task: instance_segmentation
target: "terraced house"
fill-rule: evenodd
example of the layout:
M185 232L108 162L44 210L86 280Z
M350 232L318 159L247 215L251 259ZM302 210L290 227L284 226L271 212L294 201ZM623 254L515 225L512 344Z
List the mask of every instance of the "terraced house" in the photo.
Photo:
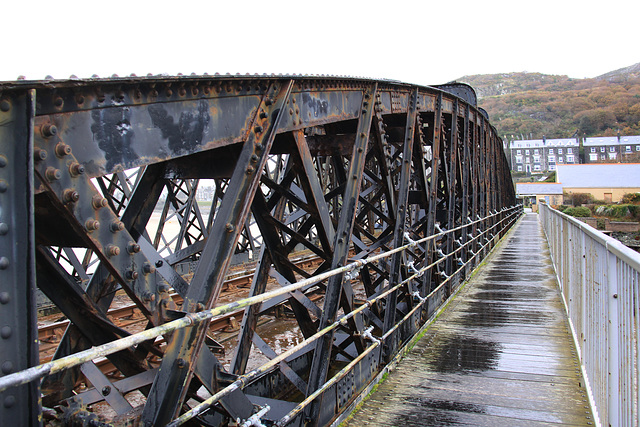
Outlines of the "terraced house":
M516 172L523 172L532 173L556 170L557 165L564 164L575 164L579 163L579 143L577 138L551 139L542 138L544 139L526 140L513 140L509 145L511 169Z
M585 158L585 163L599 163L622 162L640 162L640 136L617 136L613 137L601 137L585 138L584 142Z

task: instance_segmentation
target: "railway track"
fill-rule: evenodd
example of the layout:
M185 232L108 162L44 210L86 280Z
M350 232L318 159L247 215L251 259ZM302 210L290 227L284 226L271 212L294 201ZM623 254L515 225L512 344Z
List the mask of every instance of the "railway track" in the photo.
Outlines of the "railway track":
M40 363L45 363L51 360L60 341L70 323L67 319L38 326L38 333L40 356ZM143 330L147 322L146 318L135 304L130 303L107 311L107 316L119 327L133 333ZM253 278L254 272L231 275L224 283L223 292L221 296L221 300L236 300L246 296ZM209 326L210 335L222 331L237 332L245 309L240 309L212 319ZM294 264L303 270L308 271L318 266L322 259L316 256L302 256L298 259L294 260ZM107 358L99 358L95 363L105 375L111 376L118 371ZM170 295L176 306L181 306L184 298L175 292ZM160 337L155 341L154 346L160 347L164 345L164 338ZM310 298L315 301L321 296L315 295Z

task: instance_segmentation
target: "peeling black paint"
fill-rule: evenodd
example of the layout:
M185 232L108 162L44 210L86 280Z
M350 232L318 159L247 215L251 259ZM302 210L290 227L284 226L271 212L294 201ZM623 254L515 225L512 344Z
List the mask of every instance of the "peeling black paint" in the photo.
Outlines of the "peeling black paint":
M311 110L314 117L323 116L327 115L329 112L329 104L327 101L312 97L306 93L302 94L303 103Z
M135 134L132 129L131 124L131 112L129 108L104 109L95 110L91 112L92 120L91 130L99 148L104 152L106 161L106 171L113 171L118 165L134 161L139 158L133 147Z
M149 112L153 125L161 130L163 139L168 139L168 145L171 152L178 153L191 152L201 145L211 118L209 112L208 104L204 101L198 103L196 110L186 111L182 111L176 124L174 119L167 111L164 105L160 104L149 106Z

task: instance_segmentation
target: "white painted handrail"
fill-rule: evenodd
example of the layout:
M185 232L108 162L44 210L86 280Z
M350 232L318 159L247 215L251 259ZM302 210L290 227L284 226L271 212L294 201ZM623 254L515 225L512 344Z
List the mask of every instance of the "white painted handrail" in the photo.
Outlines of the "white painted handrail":
M573 218L542 204L540 204L540 217L549 244L551 255L580 356L581 364L587 380L596 418L599 424L605 426L639 426L640 395L638 391L640 384L640 255L616 240Z

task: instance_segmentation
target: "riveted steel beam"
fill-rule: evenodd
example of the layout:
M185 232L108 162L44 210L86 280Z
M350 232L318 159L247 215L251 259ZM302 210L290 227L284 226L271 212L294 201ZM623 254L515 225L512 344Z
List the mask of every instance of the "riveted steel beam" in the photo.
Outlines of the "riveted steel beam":
M36 365L38 361L38 353L35 302L35 247L33 215L34 211L33 190L34 181L33 168L34 157L33 140L36 90L22 90L0 93L0 337L2 350L0 354L0 371L2 376ZM40 387L37 381L0 393L0 420L11 421L14 425L35 426L40 425Z
M399 179L396 203L397 207L393 236L393 247L398 247L404 244L406 228L406 221L408 209L408 197L411 175L413 152L415 142L418 102L418 88L412 91L406 116L406 123L402 147L401 170ZM396 323L396 308L398 292L394 291L389 295L385 309L385 314L383 332L387 334ZM395 286L400 280L400 270L404 253L395 253L391 259L391 269L389 275L389 287ZM395 340L390 340L386 344L385 357L387 361L397 350Z
M83 407L103 400L119 413L132 414L131 422L165 424L228 384L242 384L216 401L210 411L199 415L201 422L216 426L250 415L255 405L273 407L264 420L274 422L298 405L293 425L309 424L326 425L345 409L458 283L460 263L477 263L493 243L489 227L500 227L507 214L501 213L476 221L516 201L496 132L474 105L440 89L373 80L298 76L161 76L62 81L0 83L1 121L0 163L0 244L7 212L12 217L7 239L32 244L17 277L28 277L31 261L39 274L26 282L0 281L0 303L10 306L5 296L20 294L20 320L7 323L23 342L32 342L34 302L26 297L36 283L69 318L71 323L56 351L56 359L127 334L104 315L122 297L141 310L148 328L216 304L226 271L237 252L260 254L250 295L260 298L272 286L283 286L375 255L416 239L429 239L392 256L369 263L354 271L267 299L246 309L229 373L210 351L204 324L176 331L153 344L150 340L109 357L117 371L104 377L89 366L84 370L89 382L102 389L77 390L81 372L75 368L46 377L41 388L47 406L59 405L62 422L87 422L95 418ZM331 332L283 359L259 327L269 315L294 313L290 335L303 340L332 323ZM24 206L10 197L14 178L28 178L31 172L35 177L24 194L35 201L24 222L15 219ZM22 412L39 413L37 386L3 391L34 396ZM258 351L273 359L269 368L247 371ZM304 266L296 263L300 248L318 256L320 265ZM196 199L203 187L212 188L209 216ZM22 172L10 166L24 156L37 160ZM136 390L144 406L130 412L129 392ZM169 299L171 287L185 300L179 312ZM19 348L3 329L3 342L17 354ZM470 228L440 235L440 231L470 223ZM344 370L341 377L323 385L329 373ZM303 406L295 396L302 390L309 396ZM14 156L16 144L30 152ZM474 242L452 255L447 254L470 241ZM420 276L411 278L415 272L434 264ZM103 395L104 390L115 387L118 393ZM34 141L34 148L13 141ZM34 240L16 240L32 233ZM357 309L357 315L340 317Z
M357 204L365 161L374 108L378 106L375 101L377 85L373 85L365 90L362 97L361 113L356 132L356 138L353 150L344 192L342 196L342 206L336 231L336 239L334 245L334 254L331 267L334 268L344 266L346 262L350 244L350 238L353 230ZM343 284L343 275L338 275L329 279L326 290L323 313L317 329L321 329L334 322L341 302L346 308L353 306L352 296L348 293L349 287ZM309 378L307 394L314 392L325 380L328 372L331 352L333 345L333 334L327 334L323 339L319 340L315 350ZM317 405L310 412L311 419L317 418Z
M217 216L211 230L211 235L216 239L209 239L202 252L202 257L183 303L183 311L197 311L201 306L208 307L214 304L220 292L227 268L248 213L277 130L293 85L292 80L273 83L262 99L250 114L252 126L239 157ZM177 331L172 337L162 362L162 366L149 394L143 415L143 422L154 425L165 424L171 420L184 400L195 362L203 344L207 325Z

